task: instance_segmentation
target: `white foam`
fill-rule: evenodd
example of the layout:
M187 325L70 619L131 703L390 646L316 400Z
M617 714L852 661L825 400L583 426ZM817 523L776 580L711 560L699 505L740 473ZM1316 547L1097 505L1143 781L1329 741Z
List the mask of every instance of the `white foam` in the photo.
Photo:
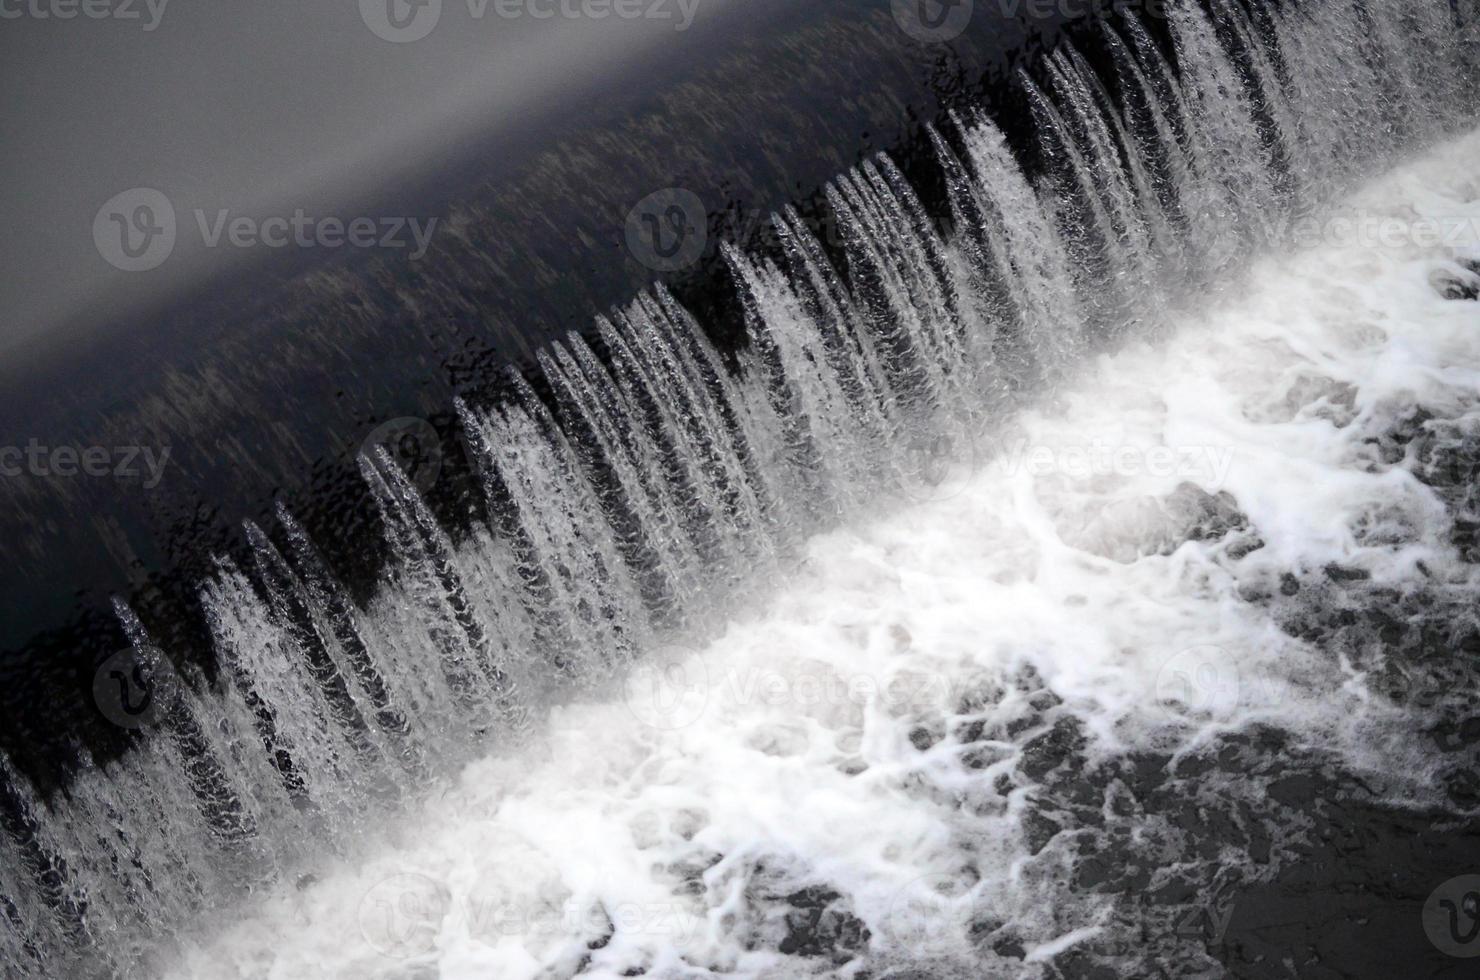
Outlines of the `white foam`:
M175 967L175 976L537 977L591 960L589 976L615 976L638 964L651 976L798 976L832 966L781 954L772 940L778 896L820 883L839 893L870 931L869 949L885 960L968 959L967 920L984 909L1019 926L1035 962L1096 934L1105 902L1066 893L1067 854L1053 847L1031 858L1022 840L1023 789L999 797L991 782L1014 766L1015 744L984 769L963 768L952 738L918 750L912 729L962 717L961 702L1031 665L1088 730L1092 757L1144 746L1188 747L1216 732L1267 720L1415 798L1424 794L1428 757L1402 734L1400 712L1372 697L1359 674L1282 632L1239 588L1286 571L1355 565L1379 581L1404 582L1421 560L1437 578L1472 584L1473 577L1432 529L1443 507L1406 469L1365 469L1363 440L1398 409L1418 402L1463 414L1480 400L1480 305L1442 299L1430 280L1457 256L1453 245L1340 241L1270 258L1163 339L1098 359L1053 405L1024 415L1002 438L976 448L985 464L944 484L954 495L815 538L780 596L701 650L661 650L618 689L554 710L547 733L513 757L482 759L396 830L382 854L250 907L242 922L198 945ZM1476 132L1374 182L1349 202L1352 208L1413 223L1426 217L1480 221ZM1229 493L1265 546L1235 561L1219 541L1183 543L1188 515L1171 497L1182 482ZM1417 532L1389 545L1359 541L1357 523L1375 513ZM1025 696L1013 690L969 717L989 720Z

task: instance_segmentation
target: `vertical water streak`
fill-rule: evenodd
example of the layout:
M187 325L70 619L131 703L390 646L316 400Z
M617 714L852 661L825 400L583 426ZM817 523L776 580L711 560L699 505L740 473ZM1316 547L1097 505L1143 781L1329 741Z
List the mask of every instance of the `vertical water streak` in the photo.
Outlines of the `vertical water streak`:
M682 509L669 479L657 466L657 454L639 427L624 425L611 380L605 369L586 348L585 359L593 371L589 375L563 343L556 341L538 355L541 367L565 413L569 429L584 427L585 437L571 436L580 445L590 445L600 459L587 464L588 470L606 466L611 474L611 487L602 494L604 511L613 515L618 526L631 525L626 544L634 565L655 580L648 590L664 619L681 614L703 572L702 558L683 519ZM586 347L579 335L570 337L570 346Z
M1041 377L1052 381L1085 349L1087 325L1078 294L1066 244L1057 234L1049 209L1043 205L1012 153L1000 128L980 115L970 124L953 117L969 156L978 204L977 212L986 223L985 238L998 251L996 266L1006 272L1009 292L1023 327L1023 341Z
M828 334L827 343L839 350L845 362L842 372L857 410L873 416L871 423L886 431L897 422L897 396L889 384L876 340L868 330L836 270L794 207L787 205L779 215L771 216L780 244L790 266L791 277L810 314Z
M287 626L276 620L254 592L246 577L228 559L218 559L218 573L203 587L201 599L216 650L237 684L255 697L260 721L259 732L300 797L330 833L359 809L364 800L354 787L366 777L324 686L325 678L313 669L308 655Z
M818 463L820 489L836 500L851 489L864 490L871 481L877 464L876 451L884 434L877 415L860 404L861 384L845 352L830 342L820 327L806 312L786 277L771 264L757 265L726 243L725 256L745 294L747 309L753 310L753 331L765 334L765 346L774 351L779 363L778 378L784 378L785 390L777 396L793 407L791 413L807 444L806 450Z
M176 800L190 794L221 849L231 854L228 865L238 859L255 865L260 809L253 807L249 791L254 785L248 770L229 766L230 758L219 751L223 745L240 737L216 723L217 707L204 693L205 685L198 672L181 669L177 675L132 609L122 599L113 599L114 612L128 640L151 697L169 697L169 703L160 707L160 722L147 735L155 750L168 760L166 771L170 780L186 779L185 786L173 787ZM182 812L177 819L192 820Z
M1174 281L1185 280L1194 275L1192 245L1187 239L1192 219L1201 207L1199 181L1183 138L1171 121L1163 93L1173 89L1165 77L1153 81L1153 73L1160 71L1157 62L1135 54L1118 32L1108 25L1104 29L1106 44L1115 67L1124 104L1124 133L1128 145L1135 144L1154 194L1158 197L1165 228L1160 244L1163 273Z
M526 546L542 625L554 659L577 683L594 683L630 658L634 644L647 636L648 628L640 594L627 571L615 536L565 439L553 444L548 436L554 419L537 424L523 405L509 404L480 416L463 407L463 421L490 500L506 494Z
M0 835L5 841L0 856L6 861L0 882L5 890L5 925L17 929L13 942L23 951L16 963L34 963L42 976L57 968L63 974L79 953L85 952L95 941L86 918L86 895L78 893L76 880L65 859L63 841L59 839L57 818L35 791L28 778L15 767L6 753L0 750Z
M330 631L324 626L301 580L255 523L246 520L244 526L257 574L257 580L266 598L271 617L288 636L299 652L322 697L331 719L356 754L366 775L379 777L385 753L385 744L380 732L370 723L374 716L368 699Z
M722 527L729 536L724 548L740 562L731 573L747 574L753 562L764 559L770 547L766 509L770 494L765 470L757 465L749 449L741 419L722 380L726 376L698 323L660 286L642 295L613 321L627 329L634 351L648 362L651 377L665 379L671 391L680 393L682 406L723 503Z
M1148 224L1145 191L1131 186L1137 170L1122 165L1123 148L1107 124L1107 106L1099 105L1093 94L1093 86L1080 72L1089 70L1068 43L1047 58L1047 69L1058 104L1052 104L1041 92L1033 96L1040 119L1047 120L1047 131L1059 137L1061 158L1075 173L1081 198L1090 202L1115 290L1123 297L1125 309L1123 315L1138 318L1145 298L1156 294L1158 263ZM1117 327L1117 331L1129 328L1129 324Z
M373 709L374 718L383 730L403 736L407 734L408 724L404 709L397 704L386 681L384 663L372 653L359 624L358 614L341 584L328 569L317 549L285 505L279 502L276 507L276 516L287 540L299 580L318 616L327 622L351 674Z
M662 444L664 460L689 503L690 527L716 579L729 580L745 567L746 551L757 544L752 530L765 528L760 502L746 478L746 470L731 433L717 423L721 413L707 392L674 368L674 352L666 346L649 312L636 307L597 320L597 331L610 355L613 377L629 405L652 422L656 443Z
M439 656L442 683L430 682L423 693L430 706L447 702L457 723L449 735L481 734L498 725L521 729L524 718L512 681L501 666L510 655L503 642L493 640L467 597L451 543L412 484L383 447L376 447L374 457L360 456L360 469L381 511L382 517L403 571L408 592L415 599L414 610Z
M1124 160L1127 180L1121 190L1130 192L1127 202L1131 205L1132 213L1141 216L1141 226L1130 231L1139 248L1144 250L1143 270L1146 274L1146 314L1153 319L1163 318L1166 312L1160 301L1165 287L1176 283L1172 275L1180 249L1163 204L1163 196L1156 184L1156 171L1140 140L1135 138L1125 121L1123 112L1100 78L1073 45L1066 45L1061 51L1061 72L1073 91L1072 102L1082 107L1078 111L1092 119L1099 119L1092 125L1096 132L1095 143L1108 166L1119 157Z
M1219 41L1214 25L1194 4L1179 4L1168 8L1168 25L1172 35L1180 75L1178 86L1189 109L1189 134L1202 164L1226 192L1226 200L1200 231L1212 236L1208 241L1223 246L1204 253L1209 275L1215 276L1262 240L1258 223L1264 216L1284 214L1274 159L1265 131L1259 126L1243 72Z

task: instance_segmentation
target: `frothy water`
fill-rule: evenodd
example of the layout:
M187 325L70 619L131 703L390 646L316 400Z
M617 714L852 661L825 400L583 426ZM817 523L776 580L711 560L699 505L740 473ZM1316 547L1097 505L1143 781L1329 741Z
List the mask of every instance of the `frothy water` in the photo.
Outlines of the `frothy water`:
M1105 33L1102 76L1066 45L1024 87L1039 128L1041 169L1028 172L992 121L975 114L932 136L948 191L948 234L886 156L838 178L826 194L845 237L831 256L791 210L776 216L779 249L764 257L726 249L750 333L735 370L661 287L539 356L548 399L517 377L504 404L458 406L489 520L457 546L388 454L361 460L395 561L375 601L359 609L286 511L271 530L248 526L249 566L222 563L199 597L222 669L213 681L174 666L122 602L135 679L161 700L133 751L105 767L85 759L65 796L43 803L10 767L0 878L7 961L19 974L340 975L623 975L809 975L864 965L975 977L991 958L1032 970L1073 948L1165 928L1086 885L1085 853L1098 845L1174 853L1188 833L1108 775L1152 754L1170 769L1232 732L1277 727L1300 753L1325 752L1392 798L1444 805L1445 770L1412 734L1474 688L1398 703L1372 651L1311 645L1290 628L1287 582L1311 575L1379 590L1415 579L1473 598L1473 573L1447 532L1456 506L1411 458L1374 451L1413 404L1438 412L1461 442L1475 417L1480 338L1475 332L1480 186L1473 174L1474 26L1443 2L1242 10L1218 1L1212 19L1184 4L1169 12L1170 53L1132 18ZM1218 780L1216 772L1182 788L1227 813L1260 812L1261 841L1203 857L1246 882L1269 877L1308 822L1264 799L1274 775ZM1071 771L1100 795L1092 806L1061 778ZM1398 167L1358 192L1358 178Z
M1368 467L1370 444L1411 404L1447 407L1454 419L1480 424L1480 336L1473 304L1445 299L1432 278L1480 260L1480 237L1456 251L1444 245L1337 243L1257 263L1242 301L1180 323L1170 339L1105 356L1048 408L1026 410L980 466L939 481L942 498L810 539L782 594L705 646L665 646L632 670L619 690L560 707L522 753L479 760L396 832L385 851L296 893L279 896L184 960L179 976L216 971L283 975L414 976L433 964L446 976L590 975L727 973L775 977L826 974L836 965L785 945L801 909L826 908L834 945L911 976L971 976L1029 969L1076 945L1147 927L1115 897L1076 892L1077 843L1064 835L1035 841L1035 802L1050 789L1054 732L1077 731L1071 755L1087 772L1148 751L1186 758L1221 734L1265 723L1331 753L1402 805L1443 804L1441 754L1417 736L1440 707L1396 704L1375 663L1355 664L1288 634L1250 594L1291 569L1358 568L1377 584L1407 583L1421 563L1431 577L1475 594L1477 574L1443 538L1445 503L1407 466ZM1350 209L1412 231L1430 217L1480 222L1479 132L1386 176L1346 202ZM1269 777L1209 780L1203 805L1214 811L1252 803L1268 821L1269 851L1258 858L1230 844L1215 860L1247 881L1270 877L1305 826L1264 797ZM1097 846L1112 848L1122 820L1147 835L1180 833L1129 807L1118 814L1113 792ZM972 930L983 921L1012 930L1022 955L981 953ZM1408 530L1373 536L1374 520ZM1159 924L1172 935L1187 913Z

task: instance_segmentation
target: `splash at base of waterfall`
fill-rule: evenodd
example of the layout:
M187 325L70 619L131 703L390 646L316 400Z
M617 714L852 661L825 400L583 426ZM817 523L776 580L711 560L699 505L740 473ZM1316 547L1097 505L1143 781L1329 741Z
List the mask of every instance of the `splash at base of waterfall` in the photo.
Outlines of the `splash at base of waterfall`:
M973 445L928 484L930 501L810 540L774 602L732 622L712 646L658 651L612 687L560 708L526 749L472 763L452 787L397 826L374 856L255 902L237 925L192 945L176 975L397 977L710 976L1059 976L1073 957L1129 975L1217 971L1216 949L1241 890L1277 875L1309 840L1322 816L1290 783L1344 773L1393 806L1474 814L1479 803L1445 734L1475 710L1477 617L1474 469L1480 454L1480 132L1385 175L1347 201L1318 244L1257 263L1238 301L1183 319L1164 339L1097 358L1049 404L1028 410L988 445ZM1387 230L1381 242L1343 231L1365 221ZM1445 652L1420 652L1416 634L1438 632ZM1464 241L1430 233L1450 225L1472 229Z
M198 591L210 649L159 650L159 610L114 603L125 648L99 666L98 709L132 734L105 754L80 744L66 786L47 800L0 754L0 953L16 975L134 976L185 954L195 971L290 972L339 958L348 974L495 967L505 972L850 972L907 964L937 978L993 958L1051 971L1075 956L1202 969L1208 954L1167 922L1194 895L1211 895L1196 921L1224 923L1220 896L1262 880L1331 828L1325 789L1463 808L1480 802L1475 773L1455 764L1472 733L1475 534L1472 319L1477 283L1473 203L1460 144L1330 215L1364 180L1473 127L1480 13L1474 1L1175 2L1153 29L1129 14L1101 24L1083 52L1064 42L1018 81L1034 127L1019 146L979 112L927 129L943 194L929 206L887 155L878 153L825 188L840 240L821 243L791 207L774 217L776 239L753 255L724 245L746 338L731 364L661 285L539 355L539 384L517 376L456 406L479 484L463 497L472 527L449 534L411 476L383 447L359 460L388 559L377 592L360 606L287 510L245 535ZM379 836L410 810L417 837ZM245 901L258 911L227 934Z

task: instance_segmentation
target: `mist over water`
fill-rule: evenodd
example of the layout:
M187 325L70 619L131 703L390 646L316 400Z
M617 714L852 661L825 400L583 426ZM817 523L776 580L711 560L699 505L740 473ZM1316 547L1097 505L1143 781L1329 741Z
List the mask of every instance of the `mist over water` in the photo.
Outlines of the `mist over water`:
M374 601L357 607L286 509L271 528L246 527L251 563L222 562L199 596L222 670L211 679L177 668L126 604L116 610L133 649L116 676L125 697L156 697L133 751L104 767L85 757L67 792L43 803L7 764L0 886L5 961L20 974L444 975L772 975L978 975L983 962L1037 976L1078 946L1131 970L1139 941L1189 972L1215 966L1171 921L1194 903L1128 911L1086 878L1085 854L1097 847L1164 865L1136 887L1163 888L1174 872L1198 894L1269 879L1313 818L1268 802L1280 772L1182 782L1182 790L1261 834L1199 858L1171 858L1192 832L1089 775L1160 753L1168 765L1256 725L1284 732L1291 767L1325 753L1393 800L1459 806L1447 769L1411 733L1473 701L1473 674L1402 672L1406 684L1446 682L1419 706L1395 701L1372 651L1302 643L1286 577L1394 588L1415 577L1455 602L1475 597L1472 567L1445 531L1459 502L1374 449L1413 403L1442 410L1462 443L1475 416L1480 349L1466 297L1480 285L1480 241L1350 241L1324 216L1375 213L1405 226L1480 221L1474 135L1476 10L1429 2L1244 7L1172 5L1163 40L1131 16L1108 23L1092 59L1064 44L1023 84L1040 145L1014 148L987 116L964 111L933 133L949 214L935 215L883 154L828 187L842 245L826 248L790 208L774 218L777 248L764 256L725 249L749 335L733 364L661 285L540 354L538 387L512 376L504 403L456 406L482 483L484 526L455 546L398 463L384 452L360 460L394 560ZM1328 231L1292 251L1286 220Z

